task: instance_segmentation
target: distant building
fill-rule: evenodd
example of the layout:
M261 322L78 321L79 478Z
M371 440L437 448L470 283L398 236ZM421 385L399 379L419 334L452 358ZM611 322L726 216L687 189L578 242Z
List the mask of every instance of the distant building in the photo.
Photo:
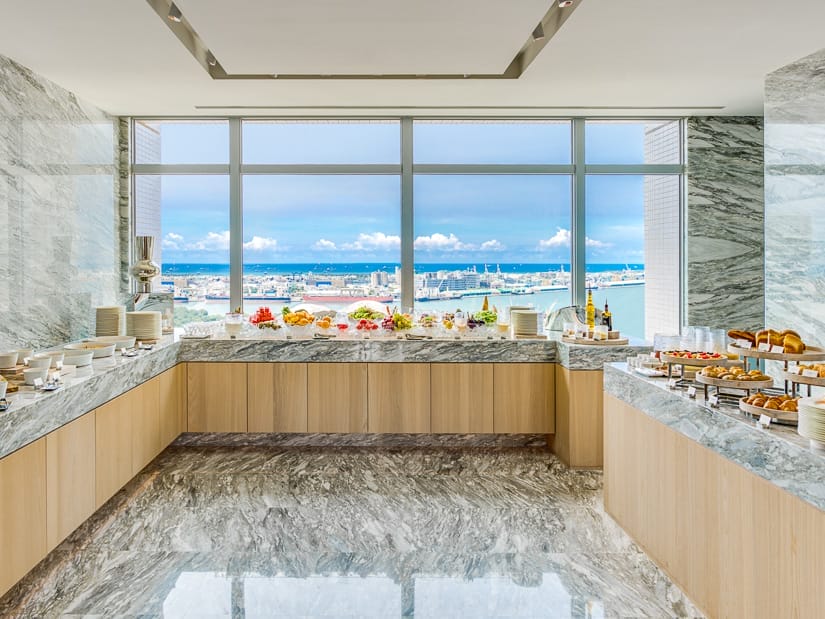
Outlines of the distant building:
M389 273L378 270L380 271L375 271L370 274L370 286L375 287L387 286L389 283Z

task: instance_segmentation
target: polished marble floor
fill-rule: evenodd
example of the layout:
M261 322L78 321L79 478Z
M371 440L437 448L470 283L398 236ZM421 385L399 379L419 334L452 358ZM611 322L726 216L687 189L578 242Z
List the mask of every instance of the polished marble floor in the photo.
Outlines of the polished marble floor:
M645 617L700 616L684 596L603 511L600 473L568 471L535 437L517 437L508 443L470 438L412 441L407 437L388 437L378 446L366 438L332 446L340 437L308 436L186 435L167 450L0 602L0 616L45 617L63 616L224 617L448 618L453 617Z

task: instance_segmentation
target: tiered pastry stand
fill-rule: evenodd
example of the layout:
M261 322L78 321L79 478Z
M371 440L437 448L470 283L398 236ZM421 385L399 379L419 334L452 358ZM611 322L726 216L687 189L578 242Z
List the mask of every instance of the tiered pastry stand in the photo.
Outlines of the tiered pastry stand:
M783 361L783 369L786 374L788 372L789 362L793 361L800 362L825 360L825 349L814 347L807 347L803 353L792 353L761 351L755 348L749 349L743 348L732 344L727 348L730 353L739 355L743 359L745 366L745 370L749 370L749 359L755 360L757 369L763 370L763 362L767 360ZM787 393L789 389L787 377L785 383L785 392Z
M660 360L668 366L668 371L667 375L668 379L672 379L672 370L673 366L681 366L681 378L685 379L685 366L699 367L714 366L730 367L735 366L742 365L741 360L730 359L725 357L712 359L690 358L669 355L663 352L660 355Z
M773 385L773 379L758 381L753 380L749 381L743 380L729 380L707 376L697 373L695 380L698 383L703 385L705 401L708 401L708 391L710 386L716 387L716 392L718 396L727 395L722 393L722 388L740 391L745 391L749 397L752 390L770 389Z
M825 387L825 378L804 376L789 369L783 372L783 377L787 383L791 383L791 394L795 396L797 395L799 385L807 385L807 395L811 397L811 387L814 386Z

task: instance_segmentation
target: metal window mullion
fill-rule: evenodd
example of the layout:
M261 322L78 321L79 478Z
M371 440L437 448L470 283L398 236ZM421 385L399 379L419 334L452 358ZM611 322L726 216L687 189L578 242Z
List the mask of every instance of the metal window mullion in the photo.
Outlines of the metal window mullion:
M572 300L574 305L584 306L586 301L586 257L585 253L586 239L586 218L585 213L586 197L585 193L586 181L585 150L585 119L576 117L573 121L573 158L575 169L573 177L573 199L571 225L571 278Z
M413 307L414 303L414 203L413 186L414 182L413 169L413 122L411 117L402 117L401 122L401 281L401 304L404 309Z
M223 174L229 174L231 166L224 164L133 164L133 173L141 175L179 174L183 175L212 174L216 175Z
M229 118L229 182L230 194L229 198L230 232L230 311L243 306L243 227L242 204L242 186L240 169L241 163L241 123L240 118Z

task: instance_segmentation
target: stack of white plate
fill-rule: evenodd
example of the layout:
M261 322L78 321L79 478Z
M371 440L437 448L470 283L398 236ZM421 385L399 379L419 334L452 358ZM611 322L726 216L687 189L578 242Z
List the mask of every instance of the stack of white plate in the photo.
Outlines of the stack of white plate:
M118 306L102 306L96 308L96 328L95 332L96 336L116 336L125 334L126 324L125 318L126 310L125 306L120 305Z
M534 310L522 309L512 309L510 313L512 329L515 336L536 336L538 332L538 312Z
M128 336L133 336L138 340L156 340L161 338L162 332L162 327L161 312L155 311L134 311L126 313L126 332Z
M813 397L799 399L798 406L798 434L809 439L812 449L820 450L825 450L825 399Z

